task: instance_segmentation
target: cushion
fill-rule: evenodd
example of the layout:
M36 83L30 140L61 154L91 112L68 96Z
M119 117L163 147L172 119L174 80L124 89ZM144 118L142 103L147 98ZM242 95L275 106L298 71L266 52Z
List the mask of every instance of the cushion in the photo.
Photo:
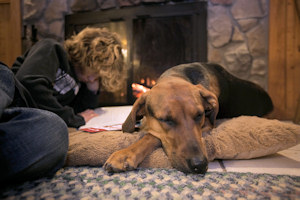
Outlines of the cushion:
M235 118L217 121L217 126L208 134L204 138L209 161L216 159L249 159L269 155L296 145L300 143L300 126L292 123L250 116L241 116ZM116 151L126 147L138 140L145 134L144 132L124 133L121 131L109 131L94 133L90 133L69 129L69 149L66 162L66 166L78 166L82 165L97 166L102 166L111 154ZM143 161L139 167L146 168L173 168L162 148L158 148Z

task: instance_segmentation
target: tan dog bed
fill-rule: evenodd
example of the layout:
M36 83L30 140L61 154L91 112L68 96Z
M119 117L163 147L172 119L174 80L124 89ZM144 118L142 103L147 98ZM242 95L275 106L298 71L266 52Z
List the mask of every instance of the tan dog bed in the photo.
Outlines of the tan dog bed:
M211 131L210 135L205 137L205 142L209 160L220 159L249 159L269 155L296 145L300 143L300 126L295 124L255 117L245 116L241 116L233 119L218 121L217 127ZM124 133L121 131L110 131L95 133L91 134L73 129L69 129L70 141L69 150L66 163L66 166L80 166L84 165L95 166L102 166L112 153L128 146L142 137L144 133ZM146 168L173 168L162 148L158 148L141 163L139 167Z

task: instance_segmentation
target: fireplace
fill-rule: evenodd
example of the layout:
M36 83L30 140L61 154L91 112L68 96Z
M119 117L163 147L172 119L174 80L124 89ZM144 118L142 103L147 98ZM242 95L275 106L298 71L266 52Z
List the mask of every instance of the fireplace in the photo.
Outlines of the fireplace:
M136 87L145 89L150 88L155 84L158 77L167 69L173 66L184 63L199 61L207 61L207 29L206 24L207 16L207 1L200 1L198 2L189 2L169 4L163 4L145 5L93 12L80 13L67 15L65 21L65 33L66 38L88 26L99 27L105 27L114 32L119 33L123 48L123 52L128 69L128 78L123 87L119 92L111 93L103 91L99 101L99 106L129 105L133 104L137 97Z

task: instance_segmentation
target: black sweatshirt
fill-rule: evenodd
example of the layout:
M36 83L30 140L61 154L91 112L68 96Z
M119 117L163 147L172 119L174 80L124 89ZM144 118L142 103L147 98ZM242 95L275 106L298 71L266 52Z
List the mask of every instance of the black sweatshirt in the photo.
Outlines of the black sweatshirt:
M51 39L45 39L38 42L22 56L18 57L12 67L12 70L16 77L29 92L32 97L34 102L38 108L54 112L64 120L68 126L77 128L85 124L84 118L76 113L81 112L89 108L92 109L98 106L98 101L99 95L89 91L84 83L79 82L74 71L73 67L71 67L67 57L67 53L61 44Z

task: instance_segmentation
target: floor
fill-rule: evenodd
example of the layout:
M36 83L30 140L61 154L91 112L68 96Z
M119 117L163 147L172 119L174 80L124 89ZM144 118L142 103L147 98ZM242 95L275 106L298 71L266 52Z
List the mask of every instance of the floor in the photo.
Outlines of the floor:
M293 147L279 152L275 154L259 158L247 160L227 160L215 161L210 163L208 171L215 171L219 172L223 171L230 172L240 172L261 173L276 174L281 175L285 175L300 176L300 144Z

